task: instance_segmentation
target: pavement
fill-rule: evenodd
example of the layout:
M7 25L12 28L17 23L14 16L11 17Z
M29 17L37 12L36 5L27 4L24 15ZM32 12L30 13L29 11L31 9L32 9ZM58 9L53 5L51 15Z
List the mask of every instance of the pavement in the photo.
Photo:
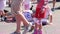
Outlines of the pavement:
M50 25L43 26L43 34L60 34L60 13L59 15L60 11L60 10L55 10L53 13L53 22L52 23L54 24ZM9 34L15 31L16 27L16 23L12 23L0 22L0 34ZM55 8L56 6L56 8L60 6L60 3L59 5L60 2L58 2L57 1ZM5 9L10 11L10 9L11 8L7 7ZM32 34L32 32L27 32L27 34ZM52 3L50 3L49 6L52 7ZM22 32L23 32L22 28L21 31Z

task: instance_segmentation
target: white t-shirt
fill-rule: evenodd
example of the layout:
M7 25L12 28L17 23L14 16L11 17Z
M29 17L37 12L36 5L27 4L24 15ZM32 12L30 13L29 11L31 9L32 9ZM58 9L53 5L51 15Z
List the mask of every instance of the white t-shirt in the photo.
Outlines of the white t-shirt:
M31 15L32 13L32 11L28 10L27 10L24 12L23 13L25 17L28 21L32 21L33 20Z
M6 0L0 0L0 10L3 10L6 5Z

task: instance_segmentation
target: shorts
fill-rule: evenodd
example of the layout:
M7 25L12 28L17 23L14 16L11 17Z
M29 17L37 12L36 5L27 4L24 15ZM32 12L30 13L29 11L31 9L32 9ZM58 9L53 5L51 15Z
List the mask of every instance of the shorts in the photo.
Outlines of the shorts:
M48 19L44 19L38 20L37 18L33 18L34 22L35 23L39 24L43 24L44 22L48 23L50 21Z
M38 18L34 18L33 17L34 23L41 24L41 20L36 19Z
M19 12L17 11L20 11L21 4L21 0L12 0L11 9L11 11L18 14Z

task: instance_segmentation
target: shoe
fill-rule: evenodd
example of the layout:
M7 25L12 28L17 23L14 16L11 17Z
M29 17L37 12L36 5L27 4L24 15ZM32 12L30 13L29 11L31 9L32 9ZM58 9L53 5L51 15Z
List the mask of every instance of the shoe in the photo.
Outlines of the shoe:
M32 28L27 32L31 32L35 29Z
M55 8L50 9L54 12L55 10Z
M35 29L33 34L38 34L38 30L36 29Z
M28 26L25 26L23 33L24 34L26 34L28 31Z
M22 33L14 32L12 33L10 34L20 34Z
M42 30L39 30L39 34L42 34Z

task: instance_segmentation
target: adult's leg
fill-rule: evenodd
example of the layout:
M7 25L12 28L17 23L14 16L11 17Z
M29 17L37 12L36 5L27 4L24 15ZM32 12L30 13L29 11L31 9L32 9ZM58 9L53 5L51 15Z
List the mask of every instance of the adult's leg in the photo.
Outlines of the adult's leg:
M17 25L16 32L20 32L20 24L22 23L20 23L22 20L25 25L26 27L28 22L26 19L22 13L21 13L20 9L21 5L21 1L19 0L15 1L17 0L13 0L12 3L11 8L13 13L14 13L16 20L17 23L15 24ZM18 1L18 2L17 3L17 1Z
M16 22L17 22L16 25L17 25L16 32L20 32L20 25L22 20L24 24L24 26L28 26L28 22L22 13L18 14L15 14Z
M15 15L16 21L16 26L17 24L16 28L16 32L18 32L19 34L20 30L21 20L19 16L20 15Z
M53 6L52 11L56 10L55 9L56 0L53 0Z
M11 7L11 0L9 0L9 7Z
M57 0L53 0L53 9L55 7L56 1Z

